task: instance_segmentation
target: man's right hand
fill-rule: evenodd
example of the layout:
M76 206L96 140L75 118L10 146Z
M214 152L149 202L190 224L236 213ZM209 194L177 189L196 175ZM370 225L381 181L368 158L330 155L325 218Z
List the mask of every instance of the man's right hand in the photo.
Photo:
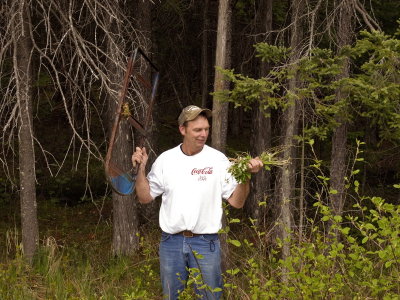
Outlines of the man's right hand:
M136 147L136 149L132 156L132 161L133 167L136 167L137 164L139 164L143 167L145 167L147 163L148 157L148 155L145 147L142 148Z
M145 169L148 159L148 155L145 147L141 148L136 146L136 149L132 156L132 163L134 168L139 163L139 168L137 169L136 184L135 188L137 197L140 203L150 203L153 199L150 193L150 186L145 174Z

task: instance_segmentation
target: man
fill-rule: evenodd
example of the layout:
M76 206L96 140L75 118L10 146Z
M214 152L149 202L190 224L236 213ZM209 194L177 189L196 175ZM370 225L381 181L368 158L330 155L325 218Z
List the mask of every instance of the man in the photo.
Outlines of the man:
M195 285L196 294L203 296L203 299L220 299L222 285L220 244L217 233L221 229L222 205L222 199L226 199L234 208L242 208L250 190L249 182L238 184L228 171L230 163L224 154L206 145L210 127L207 117L211 117L211 111L192 105L183 109L178 119L180 133L183 137L183 143L163 153L156 159L147 177L145 171L148 156L145 148L137 148L132 157L133 164L140 163L136 180L136 191L138 199L141 203L148 203L161 194L162 200L159 217L162 234L159 251L160 257L160 271L164 296L170 299L177 299L179 294L184 288L189 275L189 270L196 270L196 274L207 286ZM259 171L263 165L260 159L254 157L249 164L249 171L255 173ZM211 291L219 287L218 291Z

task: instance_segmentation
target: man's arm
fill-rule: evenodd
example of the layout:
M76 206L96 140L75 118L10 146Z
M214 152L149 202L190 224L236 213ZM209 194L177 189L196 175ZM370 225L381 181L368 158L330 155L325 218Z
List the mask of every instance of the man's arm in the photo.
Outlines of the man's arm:
M248 180L247 182L240 184L238 184L231 196L227 201L234 207L237 208L241 208L244 206L245 200L246 200L250 190L250 184Z
M248 180L247 182L239 184L237 186L230 197L226 200L234 207L237 208L241 208L243 207L248 195L250 191L250 183ZM248 166L248 170L252 173L256 173L260 171L263 166L263 164L261 160L257 157L252 159L251 159Z
M151 202L153 199L151 196L149 183L146 177L145 171L148 157L145 147L142 148L136 147L136 151L132 154L132 161L133 165L139 164L138 168L138 172L136 178L136 184L135 188L137 197L139 202L143 204Z

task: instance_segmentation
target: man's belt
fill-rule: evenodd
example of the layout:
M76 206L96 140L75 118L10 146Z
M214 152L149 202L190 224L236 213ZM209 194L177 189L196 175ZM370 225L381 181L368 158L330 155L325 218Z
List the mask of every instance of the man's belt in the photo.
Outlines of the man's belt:
M188 230L183 230L185 231L182 231L175 234L182 235L185 237L190 237L199 236L203 234L197 234L192 232Z

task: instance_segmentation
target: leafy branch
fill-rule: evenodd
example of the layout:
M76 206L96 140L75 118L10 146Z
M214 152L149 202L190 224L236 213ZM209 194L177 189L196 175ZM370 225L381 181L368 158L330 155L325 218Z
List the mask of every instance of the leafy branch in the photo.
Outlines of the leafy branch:
M228 170L237 181L239 183L245 183L251 178L251 174L249 170L249 164L252 157L249 153L243 152L237 154L236 158L231 158L230 160L232 163ZM282 166L288 163L290 161L281 159L277 156L283 151L282 147L275 147L277 148L272 148L261 153L259 157L263 164L266 170L270 170L272 166Z

